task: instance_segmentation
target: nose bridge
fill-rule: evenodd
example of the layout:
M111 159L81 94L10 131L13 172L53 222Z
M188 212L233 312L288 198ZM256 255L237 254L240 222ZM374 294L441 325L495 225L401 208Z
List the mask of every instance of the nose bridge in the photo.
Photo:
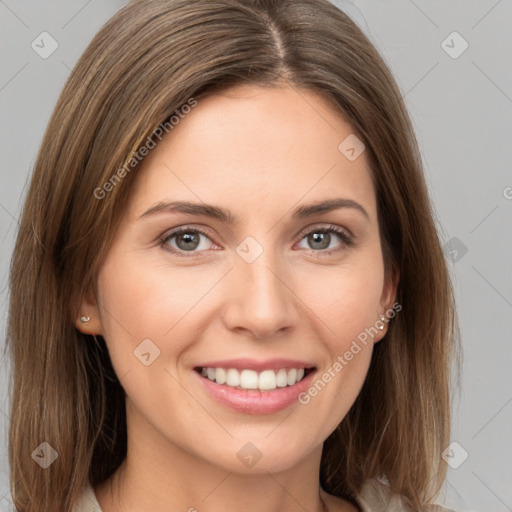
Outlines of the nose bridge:
M244 328L250 330L258 337L267 336L283 328L293 325L297 318L293 297L291 290L292 284L287 282L289 273L284 268L283 259L278 256L277 247L271 246L270 237L266 238L265 246L252 237L247 237L236 249L237 255L229 286L231 290L227 318L230 328Z

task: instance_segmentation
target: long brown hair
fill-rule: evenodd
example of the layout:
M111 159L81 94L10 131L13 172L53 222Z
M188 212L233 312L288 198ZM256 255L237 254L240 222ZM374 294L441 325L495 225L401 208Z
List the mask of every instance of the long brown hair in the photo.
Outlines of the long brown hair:
M325 0L145 0L132 2L116 13L93 39L68 78L46 130L24 206L12 261L8 343L12 363L9 450L11 490L17 512L69 511L89 480L94 487L112 475L126 455L125 393L112 367L103 338L83 335L73 326L75 297L94 287L95 277L120 218L138 166L132 158L149 139L157 141L153 133L186 103L240 83L275 87L283 83L320 92L351 125L366 146L378 203L378 215L386 272L399 271L400 279L396 300L404 309L391 321L385 339L376 345L365 385L349 413L324 443L320 476L324 490L350 500L368 477L387 476L392 490L409 498L416 507L434 498L446 476L441 454L449 439L450 415L450 364L458 336L453 294L428 195L416 139L401 95L384 61L364 34L345 14ZM45 441L59 457L43 469L31 454Z

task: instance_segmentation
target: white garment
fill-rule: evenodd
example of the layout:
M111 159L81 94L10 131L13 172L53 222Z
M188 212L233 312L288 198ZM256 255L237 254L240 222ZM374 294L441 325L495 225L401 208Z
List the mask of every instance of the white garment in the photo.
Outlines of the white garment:
M360 495L356 498L363 512L412 512L412 508L406 505L406 500L399 495L391 492L388 485L383 482L376 479L370 479L363 484ZM430 504L421 508L419 512L456 512L452 509L449 509L443 506L436 504Z
M411 509L406 506L399 495L391 493L388 486L382 482L375 479L365 481L357 500L363 512L411 512ZM92 487L88 485L72 512L102 512ZM440 505L429 505L422 508L420 512L456 512L451 509L446 508Z
M91 485L88 484L77 503L73 509L73 512L103 512L98 502L94 491Z

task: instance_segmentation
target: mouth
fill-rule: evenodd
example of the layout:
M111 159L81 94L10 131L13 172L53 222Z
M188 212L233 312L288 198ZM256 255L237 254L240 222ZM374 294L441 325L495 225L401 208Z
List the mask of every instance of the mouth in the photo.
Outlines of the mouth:
M264 415L276 413L299 403L298 397L308 389L318 368L311 366L306 366L296 361L292 366L288 366L289 362L279 362L273 361L270 368L262 363L247 363L258 369L244 368L245 364L234 363L240 368L220 366L221 361L214 365L211 363L206 366L197 366L192 373L197 376L198 382L205 393L220 405L240 413L255 415Z
M239 390L244 390L275 391L294 386L304 380L307 376L316 371L316 367L298 367L266 369L262 371L257 371L250 369L225 368L221 367L198 367L193 368L201 377L224 387Z

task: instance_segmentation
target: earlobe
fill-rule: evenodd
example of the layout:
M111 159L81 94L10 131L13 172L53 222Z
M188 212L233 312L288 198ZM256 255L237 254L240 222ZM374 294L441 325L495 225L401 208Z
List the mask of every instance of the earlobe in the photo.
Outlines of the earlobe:
M378 321L376 321L375 325L378 329L378 333L379 334L374 337L374 344L375 344L382 340L384 337L387 331L387 324L389 321L386 316L381 314Z
M84 293L78 303L78 307L74 314L74 324L77 329L84 334L95 335L102 335L102 327L99 313L99 309L95 300L89 293Z
M379 319L376 323L380 333L374 338L374 343L377 343L383 339L387 333L389 324L396 313L395 308L395 300L397 292L399 279L399 269L393 268L389 273L385 281L380 304L381 309ZM391 311L394 315L389 315Z
M98 316L92 316L92 313L88 314L80 312L74 322L75 326L78 330L84 334L95 335L102 335L101 322Z

